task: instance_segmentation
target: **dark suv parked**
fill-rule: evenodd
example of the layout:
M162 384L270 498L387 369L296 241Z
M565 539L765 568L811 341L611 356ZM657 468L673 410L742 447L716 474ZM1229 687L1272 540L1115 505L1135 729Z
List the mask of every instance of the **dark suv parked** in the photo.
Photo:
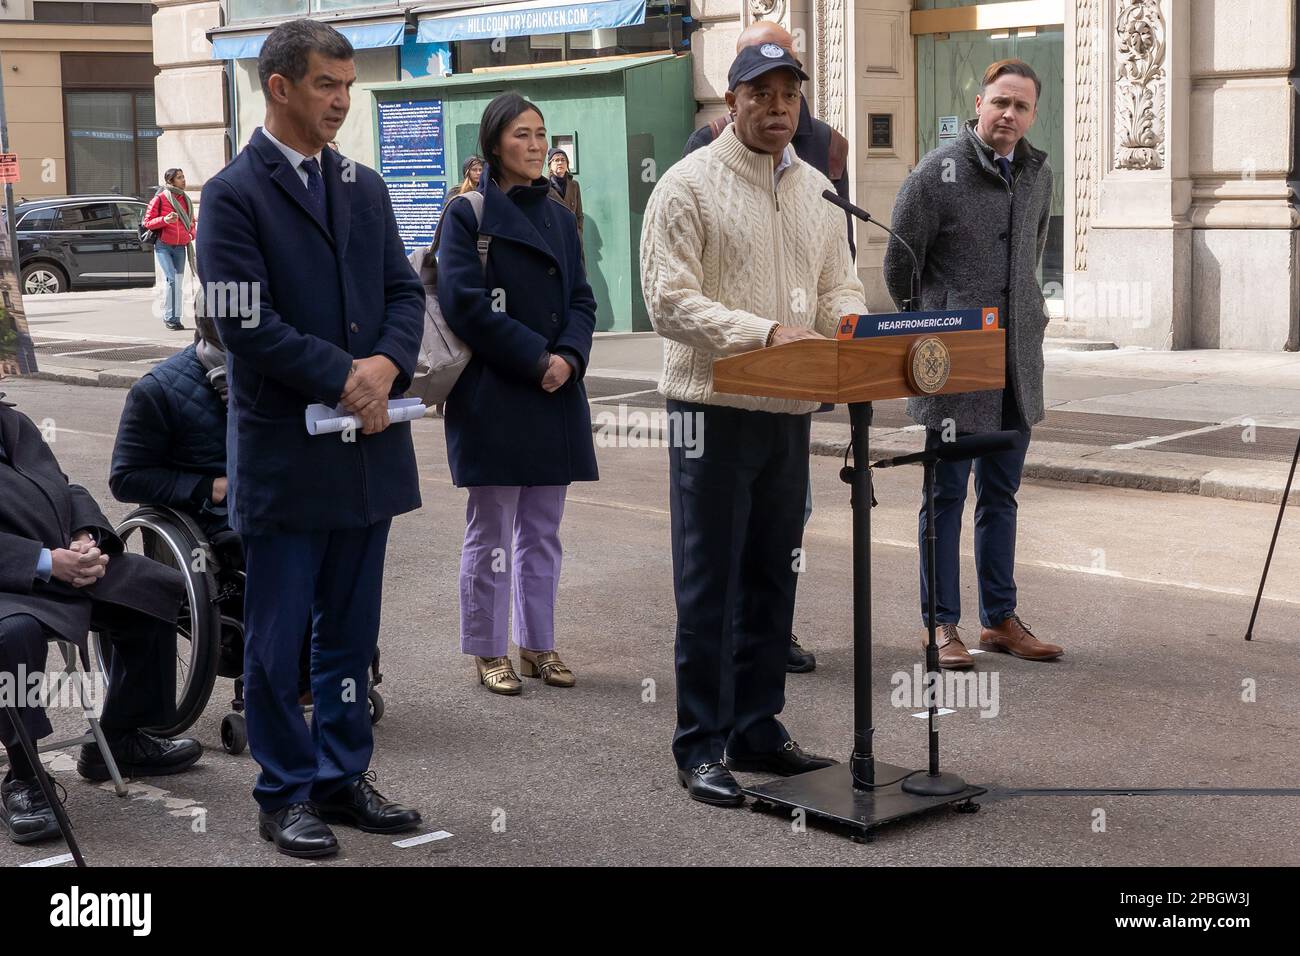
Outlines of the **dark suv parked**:
M156 265L152 251L143 247L137 233L148 203L131 197L104 195L59 197L21 202L15 211L21 273L21 287L24 294L43 294L94 288L114 288L154 285Z

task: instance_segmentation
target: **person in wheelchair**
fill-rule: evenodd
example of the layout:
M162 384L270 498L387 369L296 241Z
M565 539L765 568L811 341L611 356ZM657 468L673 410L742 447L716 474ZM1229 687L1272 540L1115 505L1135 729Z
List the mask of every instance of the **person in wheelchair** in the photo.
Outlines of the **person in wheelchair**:
M129 553L89 492L68 480L39 428L10 404L0 401L0 564L0 671L10 674L44 672L48 639L70 641L87 657L87 631L96 629L114 650L100 724L121 773L138 777L177 773L194 765L203 751L197 740L159 738L140 728L166 725L174 710L176 622L185 592L182 574L145 557ZM0 817L15 842L30 843L60 835L55 815L39 788L34 767L6 710L0 710L0 742L8 755L9 769L0 788ZM98 782L111 777L98 747L92 743L81 750L76 770L84 777ZM43 707L21 706L16 711L33 741L52 733Z
M210 539L223 538L229 531L226 503L226 454L227 394L225 352L211 320L202 315L196 321L199 333L195 343L151 369L129 391L122 414L112 456L109 486L115 498L122 502L170 506L192 517Z
M213 321L196 308L197 342L154 367L131 387L125 403L113 451L109 487L116 499L129 504L169 506L192 518L207 537L219 562L226 568L243 569L243 551L238 534L230 529L226 501L227 482L226 443L228 390L226 372L226 354ZM222 636L221 676L242 676L242 635L228 630ZM309 648L305 646L300 668L299 692L302 704L310 703ZM236 691L242 709L242 689Z

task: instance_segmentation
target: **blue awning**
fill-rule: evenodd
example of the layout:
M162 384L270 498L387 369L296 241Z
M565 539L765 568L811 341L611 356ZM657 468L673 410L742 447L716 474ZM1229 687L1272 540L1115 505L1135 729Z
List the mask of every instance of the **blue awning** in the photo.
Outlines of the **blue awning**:
M397 19L376 23L331 23L357 49L370 49L403 45L405 19ZM212 58L219 60L257 58L270 30L260 33L237 35L217 35L212 38Z
M469 11L464 10L420 16L417 37L420 42L443 42L491 39L500 37L579 32L644 24L647 0L588 0L582 3L571 0L526 0L521 2L492 5Z

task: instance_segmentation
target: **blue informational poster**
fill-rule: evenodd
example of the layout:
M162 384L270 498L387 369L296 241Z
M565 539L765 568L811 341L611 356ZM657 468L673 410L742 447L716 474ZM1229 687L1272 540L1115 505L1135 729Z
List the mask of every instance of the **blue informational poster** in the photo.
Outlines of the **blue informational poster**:
M391 176L417 176L440 178L446 175L445 165L442 100L378 101L377 103L380 174L386 179Z
M432 242L434 233L440 220L446 197L446 182L406 181L388 181L387 186L399 232L408 254L418 248L427 248Z

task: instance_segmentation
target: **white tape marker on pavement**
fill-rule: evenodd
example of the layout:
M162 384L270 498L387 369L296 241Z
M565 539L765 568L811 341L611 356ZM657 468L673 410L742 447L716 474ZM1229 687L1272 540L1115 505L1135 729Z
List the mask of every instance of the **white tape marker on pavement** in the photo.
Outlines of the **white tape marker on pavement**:
M408 848L452 837L454 835L444 830L440 830L434 832L422 834L416 836L393 842L393 845L400 848Z

